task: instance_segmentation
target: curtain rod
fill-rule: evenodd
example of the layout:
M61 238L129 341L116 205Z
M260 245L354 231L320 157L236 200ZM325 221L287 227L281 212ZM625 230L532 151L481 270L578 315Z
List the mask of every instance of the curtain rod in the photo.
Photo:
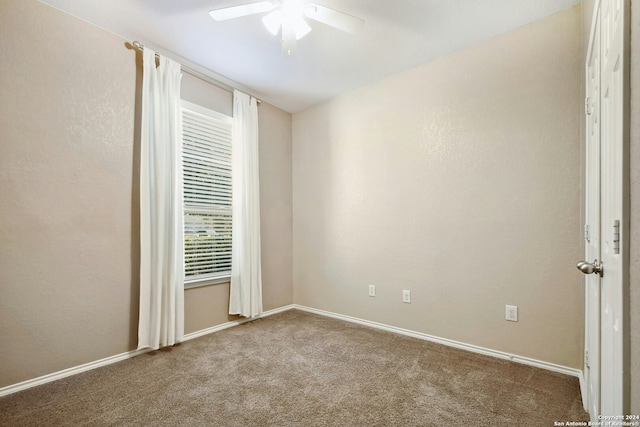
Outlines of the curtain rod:
M205 74L187 66L180 64L182 70L188 74L212 84L220 88L232 93L234 92L235 88L206 75ZM139 51L143 51L144 45L137 41L133 41L131 44L133 48ZM260 105L262 101L259 99L251 95L252 97L256 99L258 105ZM160 54L156 53L156 57Z

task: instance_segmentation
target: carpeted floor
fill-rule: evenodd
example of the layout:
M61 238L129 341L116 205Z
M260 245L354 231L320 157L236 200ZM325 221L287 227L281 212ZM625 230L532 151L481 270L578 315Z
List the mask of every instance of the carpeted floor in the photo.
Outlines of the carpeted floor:
M292 310L189 341L169 349L145 354L132 359L0 398L0 426L386 426L553 426L555 421L585 421L589 419L582 408L578 380L567 376L300 311Z

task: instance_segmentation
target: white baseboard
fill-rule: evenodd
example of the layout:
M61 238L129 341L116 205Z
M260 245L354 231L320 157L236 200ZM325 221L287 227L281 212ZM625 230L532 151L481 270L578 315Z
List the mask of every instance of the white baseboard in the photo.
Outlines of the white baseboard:
M11 385L0 388L0 397L41 385L94 369L112 364L118 362L152 351L152 349L143 349L141 350L134 350L123 353L56 372ZM248 322L256 319L265 317L291 309L294 305L289 305L265 312L255 318L243 319L227 322L223 324L185 335L182 341L186 341Z
M235 326L261 318L267 317L272 315L286 311L294 308L294 305L289 305L278 308L264 312L258 316L251 318L246 318L230 321L220 325L215 326L198 331L188 334L183 337L183 342L210 334L216 332Z
M357 318L294 304L293 308L308 312L317 314L367 326L416 338L485 355L507 360L539 368L580 378L582 377L582 371L577 369L512 354L443 338L409 330Z
M265 312L254 318L240 319L188 334L183 337L183 342L213 333L257 319L266 317L292 309L296 309L320 315L363 325L424 340L494 357L508 360L580 378L580 386L584 401L585 391L584 376L581 370L516 355L468 344L379 323L308 307L295 304L292 304ZM151 349L144 349L130 351L53 373L5 387L0 388L0 397L41 385L67 377L121 361L152 351Z
M49 374L32 379L8 386L0 388L0 397L5 396L20 391L41 385L84 372L131 358L151 351L151 349L143 349L130 351L88 363L73 367Z
M587 395L587 388L586 379L584 375L584 371L580 371L579 379L580 385L581 397L583 405L583 409L588 412Z

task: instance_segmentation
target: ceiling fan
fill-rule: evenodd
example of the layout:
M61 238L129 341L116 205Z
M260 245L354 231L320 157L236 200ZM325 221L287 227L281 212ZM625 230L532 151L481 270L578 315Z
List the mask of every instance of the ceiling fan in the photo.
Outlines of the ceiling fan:
M270 12L261 19L269 32L275 36L281 31L282 52L284 57L290 57L295 55L297 41L310 32L311 28L304 17L350 33L356 33L363 27L365 20L328 7L313 3L305 4L304 0L274 0L272 1L263 1L212 10L208 13L215 21L223 21L246 16Z

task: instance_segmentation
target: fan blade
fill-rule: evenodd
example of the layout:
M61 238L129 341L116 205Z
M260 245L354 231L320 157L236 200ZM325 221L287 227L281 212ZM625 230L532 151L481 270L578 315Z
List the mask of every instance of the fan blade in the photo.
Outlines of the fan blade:
M363 19L320 5L311 3L305 7L305 16L309 18L349 33L356 33L363 27L365 22Z
M296 51L297 43L295 31L295 27L291 21L285 19L282 24L282 54L285 59L296 55Z
M282 24L283 20L283 14L281 10L277 9L269 13L269 14L262 18L263 23L269 32L274 36L276 36Z
M210 11L209 13L212 18L217 21L223 21L240 17L266 12L273 10L277 6L268 0L259 2L236 6L219 9Z

